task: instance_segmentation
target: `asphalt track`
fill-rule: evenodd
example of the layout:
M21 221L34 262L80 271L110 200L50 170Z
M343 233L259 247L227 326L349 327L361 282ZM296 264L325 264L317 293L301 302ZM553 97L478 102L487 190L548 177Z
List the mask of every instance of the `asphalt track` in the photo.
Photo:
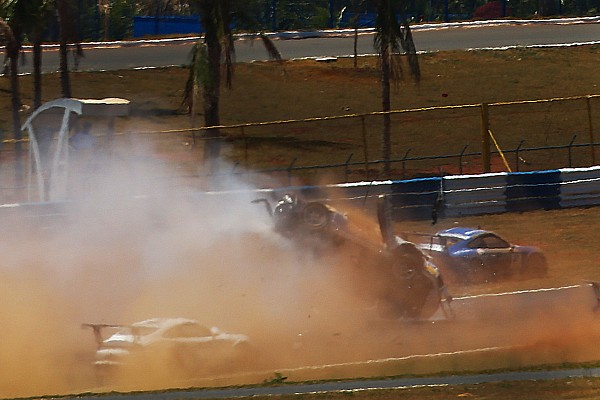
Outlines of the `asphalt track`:
M509 372L505 373L470 375L435 377L369 380L334 382L307 384L258 387L194 390L190 391L175 390L170 392L150 393L109 394L98 396L79 396L76 398L111 400L132 400L141 398L151 400L204 399L216 399L260 396L342 392L354 392L378 389L404 389L408 388L476 384L512 381L561 379L580 377L600 377L600 368L592 369L577 369L531 372Z
M564 46L576 44L600 43L600 18L581 18L543 21L489 21L478 23L426 24L413 26L413 33L418 52L430 52L444 50L461 50L490 48L499 49L520 46ZM165 40L145 40L129 42L92 43L85 44L84 57L79 62L78 70L111 70L176 66L188 63L190 49L197 38L182 38ZM284 59L331 57L347 56L353 53L353 30L317 32L292 32L273 34L273 38L278 39L277 46ZM267 59L267 54L261 43L246 36L236 41L236 61L243 62ZM45 46L43 56L43 72L53 72L59 70L58 46ZM358 54L374 54L372 30L361 30L358 40ZM31 61L20 67L21 73L31 73ZM26 53L30 52L31 48L26 48Z

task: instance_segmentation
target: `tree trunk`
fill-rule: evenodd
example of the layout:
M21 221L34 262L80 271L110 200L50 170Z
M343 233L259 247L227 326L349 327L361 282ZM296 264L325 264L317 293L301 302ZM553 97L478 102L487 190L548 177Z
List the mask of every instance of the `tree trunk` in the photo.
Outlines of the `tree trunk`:
M358 27L355 27L354 30L353 52L353 65L356 70L358 65L358 62L357 64L358 56L358 49L357 51L358 43Z
M20 187L23 182L22 144L22 137L20 117L19 111L21 107L20 90L18 72L18 48L16 45L14 49L9 50L10 72L11 98L13 127L13 136L15 140L15 157L16 165L15 172L16 186Z
M60 67L60 77L62 98L71 98L71 89L68 65L68 54L67 31L68 17L66 0L57 0L59 24L59 45Z
M204 102L205 126L220 126L220 112L219 108L220 96L220 88L221 72L220 68L221 50L221 44L217 41L212 41L206 43L208 53L210 78L203 88ZM220 130L217 128L204 131L205 142L204 149L204 160L212 174L218 172L218 159L220 155Z
M391 109L390 90L390 51L389 46L385 46L382 50L381 59L381 80L382 98L383 124L381 143L381 156L384 163L384 173L386 177L390 174L391 145L391 117L389 113Z
M539 0L539 7L538 12L539 16L552 16L557 14L557 4L556 0Z
M40 107L42 103L42 75L41 71L42 59L42 42L37 35L33 45L33 87L34 91L33 104L33 108L34 110Z

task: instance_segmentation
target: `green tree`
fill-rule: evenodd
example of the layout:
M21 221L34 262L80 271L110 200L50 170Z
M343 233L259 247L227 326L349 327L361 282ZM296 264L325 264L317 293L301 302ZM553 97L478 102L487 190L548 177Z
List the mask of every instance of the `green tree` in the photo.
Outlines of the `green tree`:
M412 77L418 82L420 78L420 69L414 43L408 22L404 19L402 23L398 22L399 16L404 11L402 1L394 0L377 0L377 15L375 29L374 45L378 53L380 64L381 73L380 77L383 118L383 125L381 143L381 156L384 163L384 173L389 176L390 170L391 150L391 101L390 92L391 81L397 84L403 73L401 58L403 52L406 56Z

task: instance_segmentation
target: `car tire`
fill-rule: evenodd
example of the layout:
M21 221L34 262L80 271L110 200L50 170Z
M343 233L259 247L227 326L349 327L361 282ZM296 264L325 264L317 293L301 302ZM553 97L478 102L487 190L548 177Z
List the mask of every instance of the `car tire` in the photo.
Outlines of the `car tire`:
M302 212L302 219L307 226L311 229L316 230L324 229L329 223L330 215L330 211L324 204L317 202L313 202L306 204Z
M547 263L546 259L543 254L537 253L533 253L528 255L522 267L521 276L526 279L544 277L547 273Z

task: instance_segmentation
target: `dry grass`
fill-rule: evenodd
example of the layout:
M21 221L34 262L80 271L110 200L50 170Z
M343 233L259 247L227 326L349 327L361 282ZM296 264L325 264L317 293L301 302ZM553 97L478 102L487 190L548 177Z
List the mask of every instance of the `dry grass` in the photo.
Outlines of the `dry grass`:
M464 52L441 52L420 57L423 79L419 86L405 81L393 95L393 108L401 109L575 96L599 93L598 67L600 46L583 46L575 48ZM358 71L352 68L352 60L342 59L332 64L321 64L314 61L242 64L238 64L233 89L222 93L222 122L232 124L375 112L381 107L376 59L360 58ZM189 133L158 133L167 130L190 128L190 118L182 112L180 104L187 71L179 68L140 71L80 72L72 75L74 97L86 98L123 97L132 101L131 116L117 122L119 133L144 132L141 137L154 145L156 157L180 168L181 173L195 173L200 162L201 146L192 146ZM492 287L453 288L453 293L516 289L535 286L544 287L579 282L584 279L600 279L597 261L597 229L600 218L600 208L595 208L464 218L459 223L494 230L516 243L539 245L547 252L550 262L550 276L534 281L505 283ZM232 163L238 162L251 168L285 167L298 157L298 166L346 161L352 153L354 160L378 158L380 121L374 118L366 121L367 145L365 149L359 119L340 120L245 129L243 138L239 130L228 130L226 155ZM492 128L502 145L511 148L524 139L528 146L565 144L577 133L578 142L585 142L587 123L584 104L580 102L564 103L555 102L526 107L506 106L491 110ZM408 114L395 117L394 154L398 158L410 150L412 156L457 153L467 144L471 151L479 151L479 114L477 109ZM355 398L443 399L452 397L507 398L598 398L598 380L579 379L566 382L538 382L533 392L531 383L504 383L444 388L418 388L399 391L352 394ZM0 127L5 133L10 131L10 98L8 80L0 82ZM564 158L532 155L528 168L539 169L564 165ZM49 100L59 96L58 75L49 74L44 77L44 99ZM446 165L411 165L409 173L437 172L438 168L454 173L457 166L449 161ZM433 227L424 223L413 223L401 227L430 232L456 223L448 219ZM21 78L24 103L31 103L31 78ZM593 126L600 127L600 106L597 100L593 102ZM576 152L576 165L589 165L589 153ZM348 394L304 395L308 398L337 398ZM476 172L480 166L473 158L463 166ZM12 153L12 147L4 145L2 161ZM365 173L357 168L349 178L360 178ZM306 175L302 179L314 181L323 177Z
M600 56L600 45L567 48L543 49L517 49L501 51L441 52L421 56L422 80L419 86L405 80L393 94L392 104L394 109L406 109L528 100L599 94L597 66ZM325 64L310 60L289 62L283 64L262 62L237 65L233 89L222 91L222 123L226 125L377 112L380 108L380 90L376 58L361 58L355 71L351 59L340 59L335 63ZM301 166L380 159L381 117L372 117L365 120L365 141L360 118L226 130L225 157L233 163L253 169L286 168L296 159L295 166ZM82 72L72 74L73 95L82 98L123 97L132 101L131 116L118 122L118 132L154 132L190 128L190 118L182 111L181 102L187 72L182 67L140 71ZM577 101L492 107L490 111L491 128L503 149L514 149L523 139L525 147L568 144L576 134L576 144L589 142L589 129L585 100ZM458 110L442 110L394 115L393 158L416 157L460 153L466 145L468 152L481 152L480 112L477 107ZM147 134L147 140L159 144L161 154L172 153L187 173L195 173L200 162L200 145L192 147L189 132L164 134ZM409 162L403 172L396 163L395 177L459 172L458 159L426 162ZM566 150L551 152L522 153L527 164L520 164L521 171L560 167L567 163ZM6 132L10 131L10 101L8 80L4 80L0 87L4 95L0 97L0 127ZM49 100L59 96L58 74L44 75L44 99ZM573 152L573 166L590 165L590 150L586 148ZM462 166L464 172L480 172L479 157L466 157ZM24 104L31 103L31 77L23 77L21 81ZM600 100L591 101L593 127L600 126ZM362 179L366 172L361 164L350 169L348 180ZM322 170L301 175L304 182L323 178ZM346 179L339 169L326 171L334 176L330 180ZM496 159L494 169L504 169L503 164ZM370 178L376 178L379 171L370 171ZM513 169L516 165L511 154L509 158Z

